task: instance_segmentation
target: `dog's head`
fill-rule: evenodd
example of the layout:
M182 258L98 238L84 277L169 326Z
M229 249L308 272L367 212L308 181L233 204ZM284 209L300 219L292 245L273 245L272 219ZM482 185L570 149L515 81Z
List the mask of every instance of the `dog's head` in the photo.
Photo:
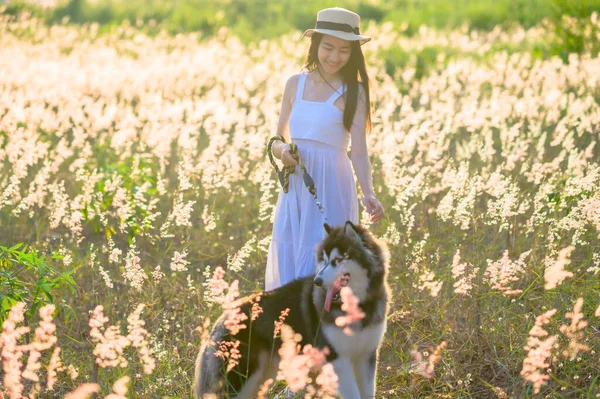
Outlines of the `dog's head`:
M388 255L386 245L373 237L366 228L347 221L344 226L332 227L327 224L323 225L327 234L323 241L317 246L315 254L319 269L313 284L324 288L330 301L339 301L339 292L343 286L349 286L356 297L362 302L367 298L369 291L375 289L384 284L387 270Z

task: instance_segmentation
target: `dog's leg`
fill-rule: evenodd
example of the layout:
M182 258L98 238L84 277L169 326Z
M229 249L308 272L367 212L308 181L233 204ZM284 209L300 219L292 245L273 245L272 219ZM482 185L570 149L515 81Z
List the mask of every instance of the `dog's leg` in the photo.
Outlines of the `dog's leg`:
M343 399L360 399L360 394L355 379L351 361L347 358L339 357L332 362L335 371L338 377L338 391Z
M370 356L366 356L353 359L353 367L361 398L363 399L375 397L375 385L376 375L377 353L375 350Z
M195 373L193 387L193 395L194 399L201 399L208 394L219 394L222 390L224 383L220 370L223 365L223 361L214 355L215 349L210 345L205 344L201 349L197 358L195 368Z
M196 361L193 388L193 395L194 399L204 399L212 396L218 398L224 397L227 385L227 382L222 372L224 365L224 360L215 355L220 342L222 342L228 331L221 319L216 322L210 337L209 341L203 344Z
M243 385L242 388L236 397L238 399L250 399L255 397L259 388L262 383L264 379L263 370L259 369L248 378Z
M236 397L238 399L250 399L255 398L261 385L267 379L269 372L268 356L267 352L261 352L259 356L259 364L258 368L254 371L252 373L244 383L240 391Z

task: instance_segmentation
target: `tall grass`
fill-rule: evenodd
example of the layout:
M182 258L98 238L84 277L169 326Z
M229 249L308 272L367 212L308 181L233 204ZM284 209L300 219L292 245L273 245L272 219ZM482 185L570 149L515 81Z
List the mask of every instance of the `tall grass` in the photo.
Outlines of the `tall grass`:
M218 265L226 269L225 281L239 280L242 294L261 291L273 208L279 190L264 151L277 122L283 86L290 75L298 72L308 44L296 34L246 45L227 29L199 42L197 34L151 34L125 23L103 33L99 24L47 26L42 20L2 16L0 33L0 185L0 245L10 247L22 242L37 250L34 261L52 268L48 279L70 272L77 286L74 293L60 283L49 290L56 307L55 319L62 363L80 370L73 380L62 370L52 391L45 389L40 396L63 396L84 382L95 382L104 394L125 376L131 377L129 391L140 397L189 397L194 359L201 339L195 327L209 327L222 311L211 300L205 285ZM536 397L577 398L598 396L598 304L600 176L598 59L589 40L579 53L568 53L566 63L558 56L532 57L530 49L559 42L552 25L474 33L464 28L444 32L424 27L407 36L388 24L369 26L373 39L365 49L373 84L373 132L368 137L376 188L388 217L370 229L391 247L390 283L394 294L387 332L380 355L377 390L382 397L502 397ZM100 318L99 304L121 338L129 335L126 319L142 305L148 344L157 365L150 375L144 373L144 364L133 345L123 345L126 365L104 368L95 363L98 334L91 335L90 317ZM550 377L539 393L521 373L535 319L553 309L557 312L541 327L558 341L540 372ZM16 256L2 259L0 281L7 288L7 273L19 272L20 287L36 287L37 277L21 273L28 264ZM591 324L578 335L569 329L579 297L583 299L582 318ZM431 375L419 372L422 361L437 352L440 356ZM598 19L587 19L593 33L598 29ZM590 347L575 353L570 342ZM556 276L566 277L553 286ZM58 251L63 259L49 257Z

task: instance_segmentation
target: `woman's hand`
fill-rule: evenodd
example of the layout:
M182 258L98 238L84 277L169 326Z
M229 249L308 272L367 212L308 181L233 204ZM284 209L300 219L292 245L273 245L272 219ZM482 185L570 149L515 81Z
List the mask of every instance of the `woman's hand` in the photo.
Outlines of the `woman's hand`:
M298 163L293 157L290 152L290 144L286 143L282 145L281 160L283 162L284 166L294 166L298 165ZM298 158L300 158L300 154L298 154Z
M373 196L365 196L362 198L362 202L371 216L371 221L376 222L380 220L384 214L384 209L381 203Z

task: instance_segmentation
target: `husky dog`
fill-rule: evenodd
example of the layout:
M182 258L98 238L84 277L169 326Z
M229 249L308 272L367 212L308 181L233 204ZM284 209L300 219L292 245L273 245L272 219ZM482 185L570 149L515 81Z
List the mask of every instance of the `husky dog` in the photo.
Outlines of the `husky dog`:
M210 335L209 344L203 346L197 358L193 390L195 398L222 397L254 398L263 382L276 375L279 362L278 350L281 345L281 338L274 338L274 323L285 309L289 308L289 314L284 322L303 337L299 345L310 344L320 349L328 348L327 362L331 362L338 377L339 395L345 399L371 398L375 396L375 384L378 349L385 333L389 298L389 289L387 283L388 253L385 244L377 240L364 227L348 222L343 226L333 227L325 224L326 236L316 248L315 253L320 271L315 275L299 279L269 292L265 292L259 302L264 312L249 325L252 304L249 298L242 300L241 311L247 315L246 328L232 336L224 323L223 316L218 320ZM335 319L346 314L341 309L340 291L342 286L349 286L359 302L365 317L351 325L352 335L347 334L335 324ZM228 372L222 359L214 355L222 341L240 341L238 349L241 355L238 366Z

